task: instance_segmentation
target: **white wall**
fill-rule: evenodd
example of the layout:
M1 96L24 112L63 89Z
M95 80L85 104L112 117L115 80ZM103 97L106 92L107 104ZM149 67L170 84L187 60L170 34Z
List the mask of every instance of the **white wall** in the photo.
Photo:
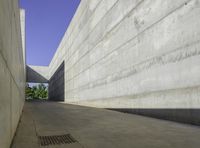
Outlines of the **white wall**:
M200 106L200 96L199 92L200 80L200 6L200 0L194 0L132 0L82 0L78 9L68 29L65 34L53 59L50 64L50 77L64 60L65 62L65 102L88 106L112 108L142 109L146 108L161 109L198 109Z
M21 25L20 18L20 12L18 4L18 0L0 0L0 148L9 148L10 144L15 132L20 117L24 102L25 82L25 62L23 57L24 53L22 47Z

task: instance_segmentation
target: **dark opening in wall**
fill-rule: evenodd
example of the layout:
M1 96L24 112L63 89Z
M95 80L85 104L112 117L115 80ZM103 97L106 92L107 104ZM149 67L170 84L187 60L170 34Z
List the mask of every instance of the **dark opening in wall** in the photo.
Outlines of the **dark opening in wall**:
M64 95L65 97L64 90L65 90L64 87L64 60L62 63L50 79L49 82L49 89L48 93L49 91L48 97L49 95L49 100L56 101L64 101Z

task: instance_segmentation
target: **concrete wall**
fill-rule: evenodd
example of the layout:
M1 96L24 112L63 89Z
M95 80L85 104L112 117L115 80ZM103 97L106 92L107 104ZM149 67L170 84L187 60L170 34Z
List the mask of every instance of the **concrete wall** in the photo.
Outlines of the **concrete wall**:
M27 75L26 76L26 80L27 82L36 83L48 83L49 79L49 67L47 66L40 66L26 65L26 71Z
M199 109L200 105L200 21L200 0L136 0L82 0L78 9L56 52L54 57L49 66L49 75L52 76L63 61L65 62L65 102L82 105L127 110L132 112L139 113L141 108L141 114L145 114L145 109L147 116L152 110L152 115L164 118L173 117L173 119L184 118L184 122L190 122L196 124L200 124L200 117L198 113L192 109ZM153 109L161 109L163 112L159 114ZM176 111L179 109L187 109L183 112ZM171 108L170 112L163 111ZM186 112L188 117L183 118Z
M24 9L20 9L20 16L21 20L20 18L21 22L21 31L22 41L23 55L23 61L26 61L26 36L25 32L26 28L26 24L25 21L26 23L25 16L25 10ZM26 66L24 63L24 68L25 70Z
M50 79L49 82L48 92L48 96L49 100L56 101L64 101L64 97L65 97L64 93L65 89L64 80L65 82L64 77L64 70L65 66L64 62L63 62L56 71Z
M25 88L25 60L24 62L25 48L23 51L22 43L21 28L21 24L25 24L23 23L24 18L22 18L20 23L20 12L18 4L18 0L0 0L0 148L9 148L10 144L15 132L20 117L24 102L25 94L24 96ZM25 31L23 28L22 32ZM24 17L22 14L21 17Z

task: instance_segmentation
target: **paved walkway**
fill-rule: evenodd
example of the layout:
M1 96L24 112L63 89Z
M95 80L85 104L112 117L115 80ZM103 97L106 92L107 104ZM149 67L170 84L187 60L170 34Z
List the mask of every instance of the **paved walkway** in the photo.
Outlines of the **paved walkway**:
M42 136L70 134L78 141L75 143L62 145L52 146L52 148L101 148L200 148L200 127L183 124L167 121L150 118L141 116L122 113L108 110L77 106L65 104L49 102L26 102L20 123L15 137L13 143L12 148L39 148L38 136ZM50 146L40 146L45 148Z

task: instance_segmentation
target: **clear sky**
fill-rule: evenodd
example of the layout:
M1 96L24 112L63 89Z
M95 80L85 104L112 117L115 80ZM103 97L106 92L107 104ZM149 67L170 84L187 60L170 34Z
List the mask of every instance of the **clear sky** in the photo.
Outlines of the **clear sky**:
M20 0L20 7L26 10L26 46L27 64L34 65L38 65L45 66L49 65L50 62L63 36L80 2L80 0Z

